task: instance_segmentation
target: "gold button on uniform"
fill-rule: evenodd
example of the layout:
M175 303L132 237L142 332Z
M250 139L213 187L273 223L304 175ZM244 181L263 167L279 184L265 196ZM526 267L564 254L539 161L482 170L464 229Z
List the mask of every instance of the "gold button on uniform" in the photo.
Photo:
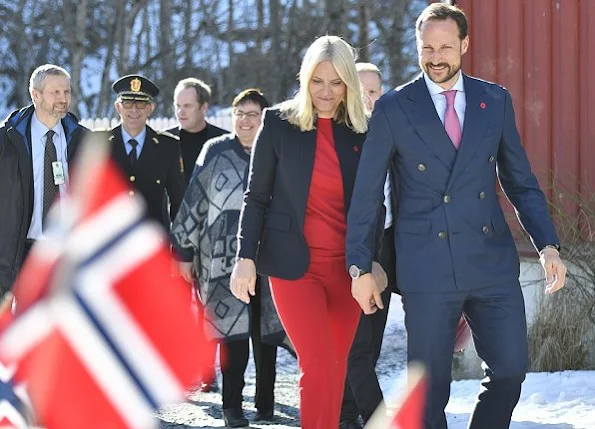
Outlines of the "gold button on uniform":
M422 172L426 171L426 167L425 164L421 163L419 163L417 167L420 172Z
M445 195L443 198L444 203L448 204L449 202L450 204L451 199L452 198L448 195Z
M442 231L438 233L438 238L443 239L445 239L447 237L447 233L443 231Z
M129 196L134 196L135 194L135 192L131 190L130 192L129 190Z
M489 232L489 227L487 226L483 226L482 229L483 234L487 235Z
M479 199L483 200L484 198L485 200L486 195L487 194L483 191L482 190L479 194Z
M136 179L134 175L133 175L129 177L129 180L132 182L134 182Z

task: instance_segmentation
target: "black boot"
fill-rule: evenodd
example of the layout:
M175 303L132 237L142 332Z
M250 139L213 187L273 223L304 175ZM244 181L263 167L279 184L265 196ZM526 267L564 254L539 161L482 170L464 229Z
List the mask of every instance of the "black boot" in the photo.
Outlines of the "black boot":
M245 427L249 425L248 421L245 417L242 409L223 409L223 414L225 426L231 428L236 428Z
M253 417L252 421L255 422L271 422L275 420L275 418L273 410L265 411L267 410L257 410L257 414Z

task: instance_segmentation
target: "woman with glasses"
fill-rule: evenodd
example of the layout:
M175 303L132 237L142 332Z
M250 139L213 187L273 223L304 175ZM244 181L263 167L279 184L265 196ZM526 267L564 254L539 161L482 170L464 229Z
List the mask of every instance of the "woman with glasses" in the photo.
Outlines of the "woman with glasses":
M266 111L261 130L255 143L249 184L245 197L238 237L238 258L232 276L232 291L241 300L249 302L255 298L256 272L269 275L274 301L285 329L297 353L300 369L301 427L305 429L337 429L348 355L361 312L350 292L351 280L345 265L345 244L346 218L361 151L367 132L367 117L355 63L354 49L339 37L325 36L318 39L308 48L300 68L300 87L295 97L275 108Z
M229 281L235 257L238 222L244 194L247 184L251 149L260 124L262 111L269 103L258 89L248 89L239 94L233 101L233 134L227 134L207 141L200 154L179 213L174 222L172 229L175 244L181 260L180 269L182 276L189 282L197 281L202 301L206 306L205 330L208 336L221 342L222 396L224 421L227 427L243 427L249 424L242 409L244 380L249 354L249 337L252 341L256 370L256 392L255 403L257 411L254 421L272 421L274 417L274 398L273 393L276 374L275 369L277 349L275 344L280 344L285 336L269 294L264 293L248 304L236 299L230 291ZM261 280L268 288L267 280L258 278L256 287L260 289Z

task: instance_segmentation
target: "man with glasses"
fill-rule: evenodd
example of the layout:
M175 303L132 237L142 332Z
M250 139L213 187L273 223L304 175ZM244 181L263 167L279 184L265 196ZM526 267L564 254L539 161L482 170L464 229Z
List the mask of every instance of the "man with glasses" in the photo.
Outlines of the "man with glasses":
M144 198L147 205L148 216L162 224L168 231L170 221L176 215L185 191L182 160L178 138L166 132L157 132L147 125L147 121L155 108L154 98L159 94L159 88L147 78L139 75L127 75L118 80L111 86L118 95L114 106L121 118L121 124L111 130L109 139L112 144L112 157L124 173L132 188L129 195L133 195L137 192ZM162 214L163 203L166 193L170 202L168 218L164 218Z

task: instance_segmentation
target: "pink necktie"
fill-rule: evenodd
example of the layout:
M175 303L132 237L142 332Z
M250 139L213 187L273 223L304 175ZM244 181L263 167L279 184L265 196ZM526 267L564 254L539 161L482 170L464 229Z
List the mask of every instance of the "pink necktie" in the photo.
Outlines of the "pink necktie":
M454 106L454 103L457 91L455 90L450 90L442 92L446 98L446 108L444 118L444 124L446 131L450 138L455 148L458 149L460 145L461 139L461 129L459 119Z

